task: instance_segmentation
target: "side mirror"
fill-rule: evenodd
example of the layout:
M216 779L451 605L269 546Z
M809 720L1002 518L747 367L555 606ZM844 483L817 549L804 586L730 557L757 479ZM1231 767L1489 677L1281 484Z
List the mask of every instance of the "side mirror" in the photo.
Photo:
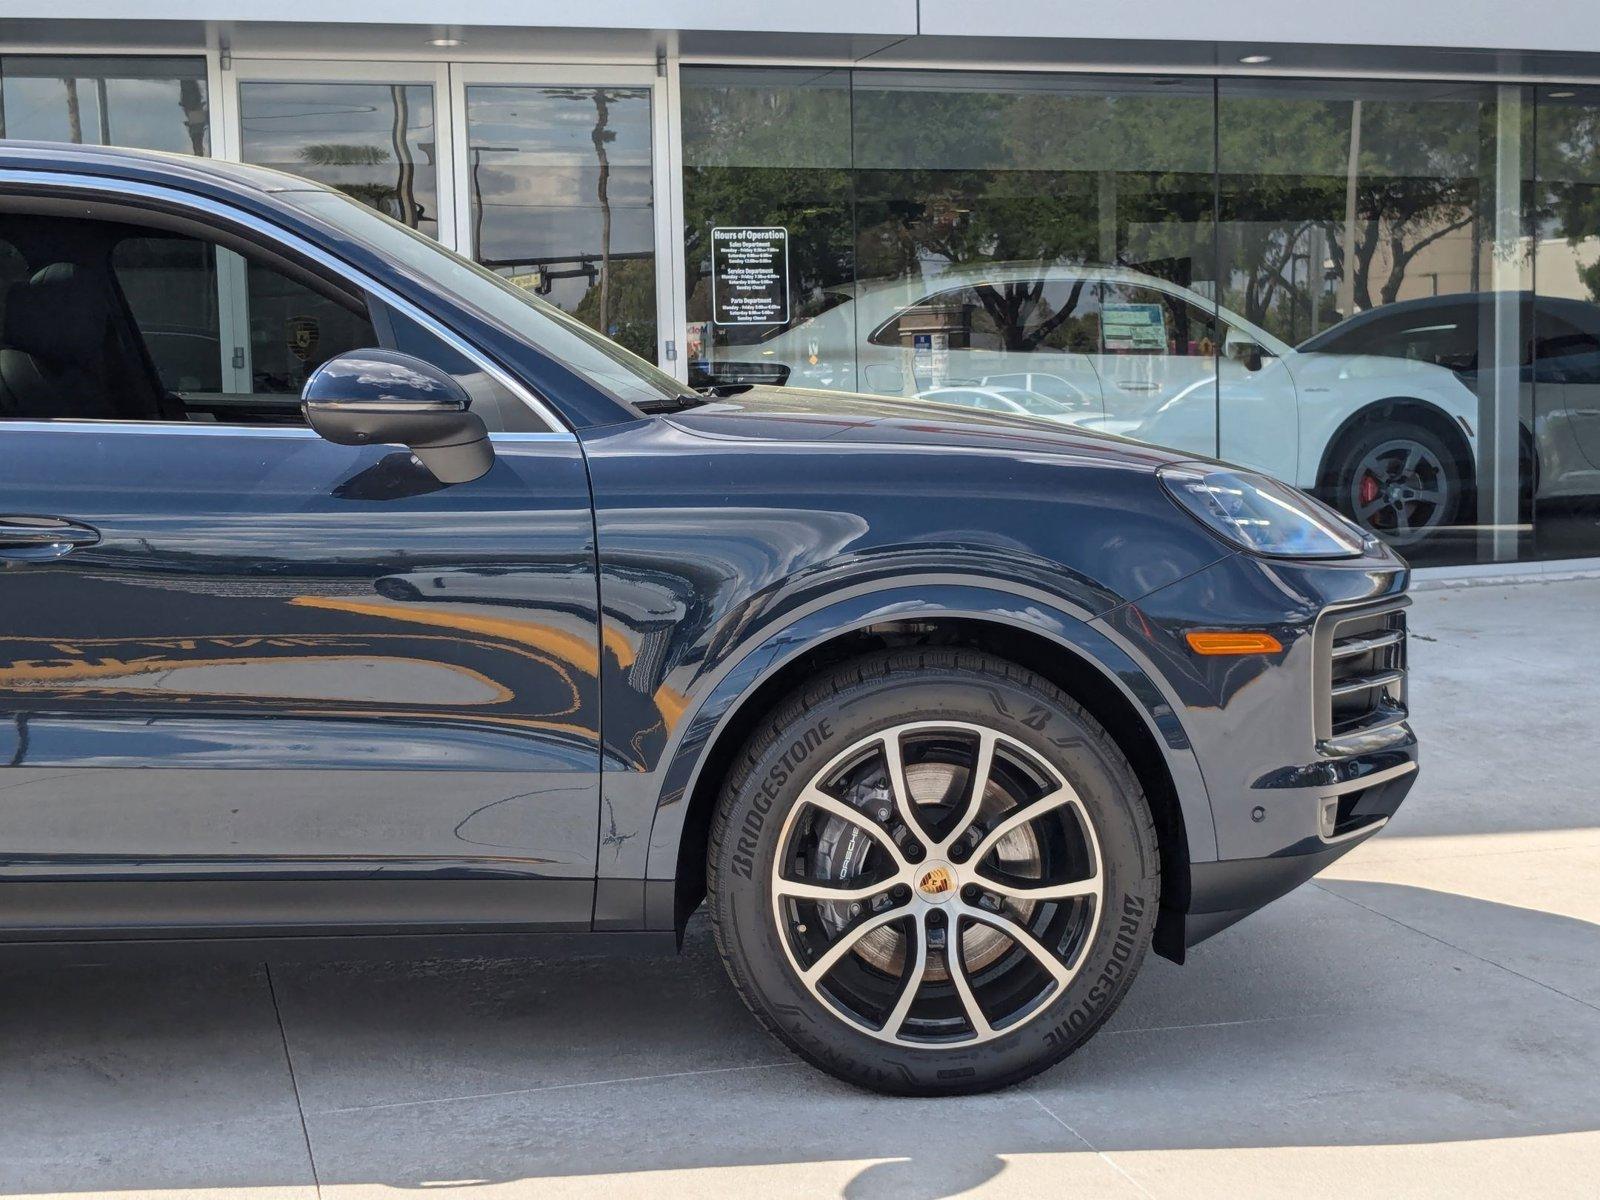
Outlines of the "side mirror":
M1264 350L1257 342L1241 339L1227 341L1225 351L1228 357L1240 363L1247 371L1256 372L1262 369Z
M396 444L405 446L444 484L471 482L485 474L493 466L494 454L483 420L470 412L470 396L454 378L428 363L411 356L383 349L363 349L338 355L321 365L308 379L302 393L302 409L310 427L323 438L340 445Z

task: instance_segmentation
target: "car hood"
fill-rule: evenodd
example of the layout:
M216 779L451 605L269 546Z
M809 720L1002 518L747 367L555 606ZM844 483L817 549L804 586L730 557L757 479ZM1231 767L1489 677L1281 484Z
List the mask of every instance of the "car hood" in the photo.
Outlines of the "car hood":
M745 440L907 445L925 449L947 447L953 450L990 450L1003 453L1066 457L1151 471L1166 463L1196 459L1196 455L1173 452L1111 434L1019 416L989 413L912 400L823 390L758 386L729 397L717 397L669 417L677 426L703 436Z

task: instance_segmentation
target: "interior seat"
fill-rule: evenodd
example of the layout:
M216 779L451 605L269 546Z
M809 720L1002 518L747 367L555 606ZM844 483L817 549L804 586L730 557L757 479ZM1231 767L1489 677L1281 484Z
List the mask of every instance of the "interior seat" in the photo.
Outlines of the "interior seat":
M0 335L0 416L15 419L81 418L111 419L120 416L107 379L105 350L110 332L110 312L105 291L74 263L60 262L43 267L29 279L12 284L7 292Z
M0 324L0 419L119 419L130 420L181 419L183 412L168 413L147 361L134 348L120 304L115 302L109 277L71 261L57 261L7 288Z

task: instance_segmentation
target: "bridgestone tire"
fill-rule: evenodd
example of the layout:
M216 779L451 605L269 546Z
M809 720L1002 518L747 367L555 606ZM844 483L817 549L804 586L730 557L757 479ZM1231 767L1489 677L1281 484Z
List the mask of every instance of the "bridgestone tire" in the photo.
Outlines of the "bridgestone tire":
M1059 1062L1085 1042L1109 1018L1129 988L1149 947L1160 900L1159 846L1147 801L1124 753L1091 714L1046 680L1012 663L977 653L932 649L884 652L833 668L780 703L748 740L728 779L710 830L707 895L717 947L738 992L762 1024L800 1057L843 1080L883 1093L924 1096L978 1092L1011 1085ZM815 776L859 740L909 723L946 721L981 727L1021 745L1072 785L1097 838L1102 894L1082 928L1093 929L1069 982L1044 996L1014 1028L997 1018L989 1040L964 1044L904 1044L883 1040L846 1019L805 984L786 944L773 882L781 832ZM904 954L910 960L912 935L906 935Z

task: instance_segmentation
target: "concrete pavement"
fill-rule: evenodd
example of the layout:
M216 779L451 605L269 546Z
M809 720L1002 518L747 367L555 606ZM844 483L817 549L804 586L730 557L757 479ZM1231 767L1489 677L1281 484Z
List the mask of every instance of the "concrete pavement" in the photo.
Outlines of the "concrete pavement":
M1423 591L1413 614L1413 699L1425 745L1424 775L1393 827L1305 888L1199 948L1184 969L1152 959L1113 1023L1067 1064L1016 1090L960 1101L912 1102L867 1096L795 1063L754 1025L726 983L701 921L680 960L142 967L0 969L0 1195L390 1197L423 1189L461 1196L958 1196L1593 1196L1600 1187L1600 760L1600 580Z

